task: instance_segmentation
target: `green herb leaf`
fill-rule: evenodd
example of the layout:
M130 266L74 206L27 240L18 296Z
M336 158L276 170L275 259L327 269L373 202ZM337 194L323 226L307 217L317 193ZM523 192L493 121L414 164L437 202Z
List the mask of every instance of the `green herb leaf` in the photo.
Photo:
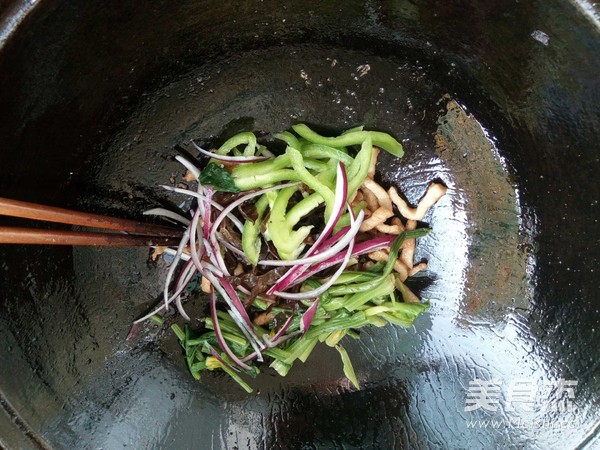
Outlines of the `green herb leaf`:
M221 369L224 371L235 381L248 393L254 392L253 391L253 390L237 373L230 369L226 366L221 364Z
M184 331L181 328L178 324L173 324L172 323L171 328L173 331L177 336L180 341L184 342L186 338Z
M360 390L360 386L353 367L350 359L345 349L340 345L336 345L336 348L340 354L343 364L343 371L345 375L351 382L355 388Z
M205 185L210 185L216 190L230 192L240 192L232 177L226 169L211 161L201 173L199 179L200 184Z
M163 317L157 314L154 315L149 318L156 323L160 325L161 325L165 322L164 321Z

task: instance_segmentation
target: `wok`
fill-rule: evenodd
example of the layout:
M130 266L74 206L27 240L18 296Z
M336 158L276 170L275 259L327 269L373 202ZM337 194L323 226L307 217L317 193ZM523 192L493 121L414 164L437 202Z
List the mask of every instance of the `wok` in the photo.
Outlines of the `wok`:
M148 250L3 246L0 250L0 445L9 448L276 448L289 449L336 448L497 448L564 449L597 448L600 425L599 269L600 115L598 14L588 3L562 0L503 2L400 0L329 2L230 1L90 2L47 0L4 2L0 9L0 196L138 219L144 209L167 201L158 185L180 175L175 148L193 139L212 144L242 129L272 133L303 121L337 131L360 124L392 133L406 145L402 161L383 155L378 176L384 185L395 184L415 204L431 180L440 179L450 188L448 194L424 220L435 229L417 248L417 258L429 260L429 273L410 284L432 307L408 330L390 326L365 330L360 341L346 343L363 389L355 391L344 378L337 356L323 347L283 379L268 371L251 382L256 392L248 395L228 378L209 373L197 382L188 373L173 335L149 324L134 341L125 341L131 322L152 306L160 291L160 266L148 263Z

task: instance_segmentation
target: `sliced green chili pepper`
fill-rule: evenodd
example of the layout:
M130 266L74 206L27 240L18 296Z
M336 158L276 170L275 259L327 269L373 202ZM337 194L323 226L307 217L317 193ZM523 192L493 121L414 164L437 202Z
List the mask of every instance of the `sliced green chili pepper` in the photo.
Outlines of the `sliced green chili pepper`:
M257 142L256 137L253 133L249 132L244 132L235 135L226 141L216 152L217 154L221 155L225 155L227 154L240 145L246 144L246 147L243 153L244 156L252 156L255 154Z
M367 138L362 144L360 149L353 162L348 168L347 172L348 182L348 196L350 199L363 183L367 176L372 157L372 146L371 139Z
M297 137L291 133L287 131L286 131L278 133L274 133L273 136L277 139L284 141L287 145L296 148L301 148L301 144Z
M356 389L360 389L360 386L350 359L345 349L340 345L336 345L336 349L337 349L341 357L343 365L343 371L345 375L352 383Z
M312 212L316 208L324 201L322 196L316 192L309 195L292 207L289 211L287 215L287 221L289 226L292 227L296 225L301 219Z
M300 181L300 176L296 171L289 169L281 169L273 172L260 175L244 177L244 178L234 178L235 184L237 188L243 191L270 186L282 181Z
M289 155L283 154L275 158L257 162L250 164L241 164L235 167L232 171L232 176L235 178L242 178L267 174L274 171L285 168L289 168L291 165Z
M354 159L341 149L332 147L326 145L318 144L306 144L300 149L302 154L305 158L326 159L334 159L342 162L347 165L351 165ZM295 148L299 148L292 145L289 145Z
M273 205L267 224L268 233L279 254L282 259L293 259L299 255L303 247L303 242L309 234L313 226L305 226L295 231L287 224L286 217L286 210L290 198L297 190L298 186L292 186L279 191L276 199Z
M268 198L266 195L262 195L255 205L257 213L257 218L254 222L249 220L245 220L242 235L242 249L245 255L251 264L255 266L257 265L260 253L261 247L260 231L262 219L268 205Z
M335 198L333 191L327 186L320 181L306 169L302 155L299 151L289 146L286 151L290 156L292 166L298 174L301 181L320 195L324 200L326 204L326 210L325 217L328 218L331 212Z
M312 130L306 124L297 124L292 127L297 134L311 142L335 147L342 147L350 145L355 145L362 144L367 138L371 138L373 145L380 147L397 157L402 157L404 153L402 145L395 139L386 133L371 131L351 131L336 137L325 137L320 135Z

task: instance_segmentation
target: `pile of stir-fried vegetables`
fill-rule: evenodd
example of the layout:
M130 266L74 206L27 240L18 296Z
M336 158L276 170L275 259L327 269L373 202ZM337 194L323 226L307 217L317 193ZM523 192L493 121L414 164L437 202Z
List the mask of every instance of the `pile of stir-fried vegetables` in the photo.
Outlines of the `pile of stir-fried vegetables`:
M322 137L304 124L293 126L294 133L284 132L273 135L287 145L285 152L276 156L259 143L253 133L239 133L213 152L195 146L208 163L202 168L180 156L176 157L187 169L186 180L195 184L195 189L165 186L167 190L194 198L188 218L160 209L147 212L166 216L184 223L187 228L178 248L159 248L156 253L169 253L173 259L165 279L164 300L157 308L136 322L152 319L162 321L160 314L166 312L173 303L185 320L190 320L181 301L189 292L188 285L201 278L200 288L210 296L210 316L202 319L203 326L197 330L175 324L171 326L181 341L189 369L196 379L203 370L222 369L248 391L252 390L241 375L254 376L260 372L257 363L266 360L281 375L286 375L296 360L305 362L317 343L322 342L337 349L341 356L345 375L359 389L359 384L348 355L340 342L344 336L358 338L358 330L366 325L384 326L388 323L408 327L429 305L420 301L403 282L426 266L425 262L414 264L415 239L426 235L430 228L417 228L417 222L447 190L443 185L433 182L417 208L411 208L392 187L387 191L373 179L379 148L399 157L403 156L402 145L388 134L355 128L334 137Z

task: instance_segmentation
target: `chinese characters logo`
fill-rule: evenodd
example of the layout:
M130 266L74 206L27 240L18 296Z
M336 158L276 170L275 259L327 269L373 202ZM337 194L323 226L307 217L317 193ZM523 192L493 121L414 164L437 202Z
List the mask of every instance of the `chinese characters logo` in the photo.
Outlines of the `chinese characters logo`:
M502 399L504 399L505 411L512 411L519 410L526 411L532 411L537 402L543 411L554 411L563 412L572 411L574 407L572 401L575 396L575 391L578 381L574 380L558 379L541 385L536 379L513 379L505 388L506 396L503 397L502 380L493 380L473 379L469 383L464 411L471 412L480 409L492 412L496 411Z

